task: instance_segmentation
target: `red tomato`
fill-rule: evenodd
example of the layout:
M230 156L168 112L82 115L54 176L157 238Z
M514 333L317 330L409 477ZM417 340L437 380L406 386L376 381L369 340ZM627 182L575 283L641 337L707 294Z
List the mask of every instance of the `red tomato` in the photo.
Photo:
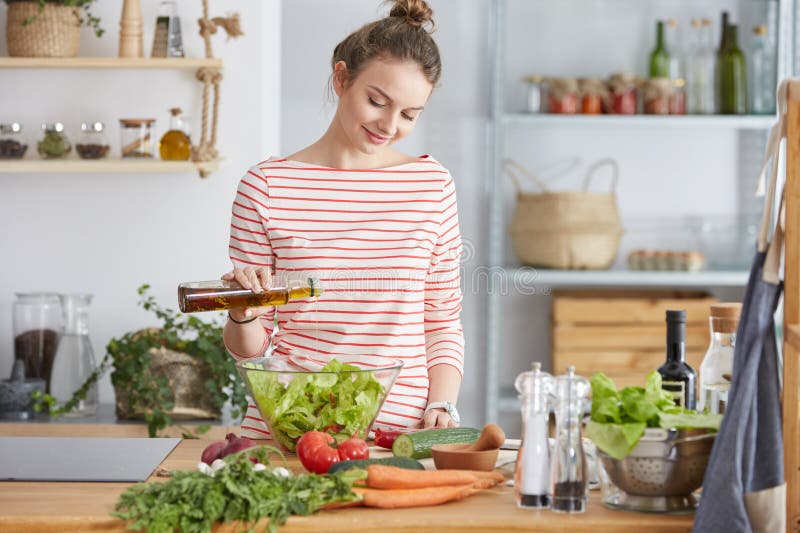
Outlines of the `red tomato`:
M298 441L296 450L299 458L303 466L310 472L321 474L327 473L330 466L339 461L340 457L333 437L327 433L315 431L306 432Z
M367 443L363 440L357 437L353 437L338 444L338 453L340 458L344 460L369 459L369 449Z

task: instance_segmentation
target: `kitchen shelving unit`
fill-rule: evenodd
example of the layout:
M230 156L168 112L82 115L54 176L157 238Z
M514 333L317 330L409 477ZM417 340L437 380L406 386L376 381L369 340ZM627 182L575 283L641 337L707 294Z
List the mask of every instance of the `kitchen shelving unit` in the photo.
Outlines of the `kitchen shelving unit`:
M79 173L83 174L96 173L180 173L197 171L203 178L218 169L221 163L221 158L208 161L178 161L114 159L86 160L74 159L44 160L30 157L18 160L0 160L0 173L10 174L29 173ZM0 57L0 69L76 69L127 70L156 69L162 70L195 71L202 69L221 70L224 63L218 58L133 58L99 57L46 58Z
M505 201L502 162L506 155L505 134L508 128L551 128L555 127L635 129L639 134L649 128L703 128L705 132L718 128L738 131L739 152L760 152L766 140L766 132L775 120L772 116L597 116L532 114L509 111L506 102L506 53L508 0L490 0L488 18L489 94L490 98L487 143L486 189L489 201L488 226L488 266L490 272L501 272L509 280L535 294L547 294L551 288L579 287L664 288L742 287L746 284L748 272L731 272L706 271L697 273L609 271L559 271L506 265L506 248L509 243L504 224ZM490 290L486 297L487 320L486 325L487 350L485 364L485 421L495 421L500 413L518 412L519 404L511 383L500 383L501 365L501 291ZM797 0L779 0L777 49L778 79L789 76L799 67L795 62L800 63L800 49L795 42L795 25L800 23L800 13L796 12ZM750 156L740 154L740 175L752 178L757 174L760 161ZM554 43L548 43L548 48L556 49ZM614 0L606 0L612 9ZM548 3L542 2L544 14Z

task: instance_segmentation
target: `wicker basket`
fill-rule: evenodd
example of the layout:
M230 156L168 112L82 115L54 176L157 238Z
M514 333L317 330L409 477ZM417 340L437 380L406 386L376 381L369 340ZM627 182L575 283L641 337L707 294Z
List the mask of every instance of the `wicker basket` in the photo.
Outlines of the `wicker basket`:
M505 162L505 170L513 178L517 188L517 201L510 229L514 251L523 264L539 267L561 269L606 269L614 262L623 231L616 203L615 193L618 176L618 168L615 160L605 159L594 164L587 173L582 190L575 192L549 192L542 180L511 160ZM586 192L596 169L606 165L611 166L614 172L611 193L600 193ZM542 189L543 193L527 193L522 191L522 183L516 173L521 173L529 177Z
M11 57L73 57L77 55L80 43L80 14L78 8L71 6L56 5L47 3L41 11L37 2L15 2L8 5L6 27L8 52ZM24 21L32 17L32 22L26 25Z
M218 419L222 416L220 410L214 406L209 396L205 391L205 382L210 376L210 370L207 364L187 354L163 348L151 349L152 360L150 368L154 376L166 376L174 395L174 408L169 412L174 420L207 419ZM116 416L120 419L144 419L144 412L132 409L130 403L130 391L124 388L115 386L116 408Z

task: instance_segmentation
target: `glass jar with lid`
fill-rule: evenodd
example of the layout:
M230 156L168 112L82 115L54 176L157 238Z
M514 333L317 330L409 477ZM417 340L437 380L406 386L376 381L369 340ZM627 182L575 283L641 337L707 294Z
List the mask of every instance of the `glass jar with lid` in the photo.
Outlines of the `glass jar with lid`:
M25 138L22 132L22 127L18 122L0 124L0 159L20 159L24 157L28 146Z
M76 145L76 151L81 159L98 159L105 158L108 154L110 147L107 137L104 131L105 129L103 122L84 122L81 126L81 135Z
M585 78L578 81L581 104L581 113L594 115L603 113L603 104L607 98L607 89L603 80L596 78Z
M548 80L548 104L547 108L549 113L562 114L576 114L579 108L578 103L578 81L574 78L553 78Z
M45 159L56 159L65 157L71 152L71 145L64 131L64 125L60 122L42 124L43 136L37 145L37 150L40 156Z
M673 81L668 78L654 78L646 80L642 88L645 114L658 115L666 115L670 113L674 91Z
M637 79L634 74L622 72L613 74L608 81L608 88L610 95L608 101L608 113L626 115L632 115L637 113Z
M155 123L155 119L120 119L121 149L121 154L123 158L153 158L155 151L154 127Z
M546 92L545 81L543 77L538 75L531 75L522 79L526 84L526 104L525 111L529 113L541 113L545 111L545 102Z

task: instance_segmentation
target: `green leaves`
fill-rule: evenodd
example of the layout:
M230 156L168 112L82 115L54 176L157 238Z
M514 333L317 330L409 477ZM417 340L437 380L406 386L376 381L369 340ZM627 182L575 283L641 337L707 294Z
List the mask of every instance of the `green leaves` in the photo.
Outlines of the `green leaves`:
M718 429L721 421L721 415L705 415L677 406L669 393L661 388L662 383L661 376L656 370L648 374L645 388L630 386L618 391L611 379L601 373L596 374L591 378L592 392L592 408L591 421L586 425L587 434L602 452L621 460L635 447L647 427L675 428L679 429L698 428Z
M359 497L351 491L353 483L366 477L366 471L357 469L326 475L302 474L290 477L284 477L267 471L255 471L248 457L255 457L263 464L269 464L268 456L271 450L267 447L256 447L224 458L227 464L212 477L197 471L177 471L165 483L140 483L129 488L121 496L113 515L128 521L128 528L153 532L210 532L217 521L227 522L241 521L245 527L254 528L261 519L269 518L263 530L273 532L292 515L308 515L331 503L355 501Z

